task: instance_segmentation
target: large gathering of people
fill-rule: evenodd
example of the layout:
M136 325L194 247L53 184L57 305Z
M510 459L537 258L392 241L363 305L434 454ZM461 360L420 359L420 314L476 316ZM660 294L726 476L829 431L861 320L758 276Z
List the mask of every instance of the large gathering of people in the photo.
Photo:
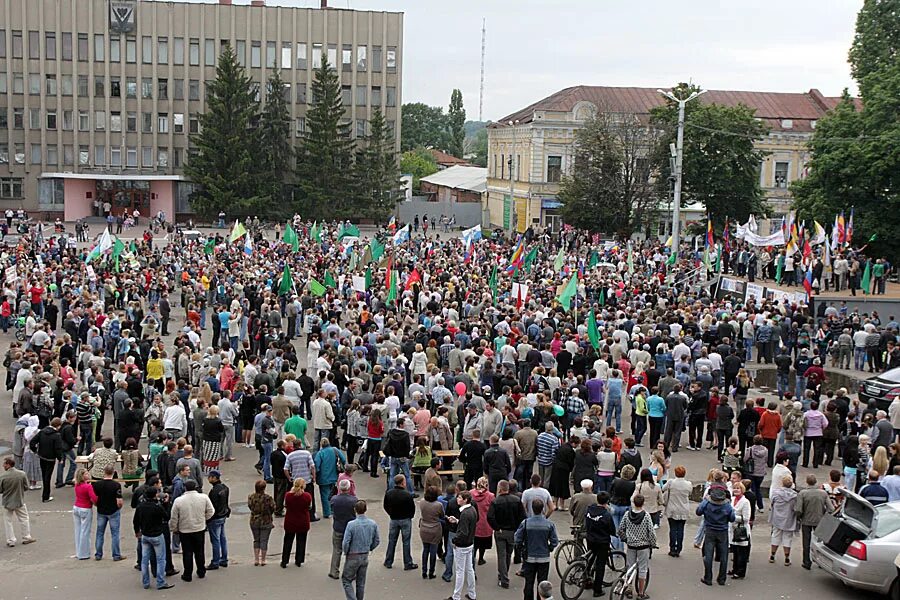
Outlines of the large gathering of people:
M272 533L281 538L280 568L306 566L309 534L317 527L331 533L331 561L327 574L350 600L364 599L370 558L393 570L416 571L425 581L441 577L451 600L473 599L485 585L522 588L525 600L548 597L554 551L568 527L565 512L596 558L592 594L602 597L606 554L620 548L637 568L636 598L648 599L651 561L680 559L689 522L705 585L747 578L751 544L769 540L769 562L790 565L794 541L802 544L802 568L810 569L810 538L821 517L839 507L845 489L876 503L900 500L900 396L885 408L831 384L826 368L882 370L900 365L899 323L851 307L719 294L683 278L700 260L686 248L670 260L672 249L659 242L608 244L583 232L530 229L516 239L468 230L460 237L393 223L363 236L348 223L312 223L296 217L287 224L260 225L258 219L193 239L174 229L163 243L148 229L140 238L105 246L101 236L88 244L27 230L6 248L0 324L10 340L4 361L15 443L0 478L8 547L35 542L25 500L54 503L73 497L74 559L102 561L108 529L112 561L124 561L133 549L143 588L167 589L229 568L232 556L252 554L254 567L266 567ZM722 256L726 272L755 277L757 250L741 245ZM250 536L237 533L230 506L246 501ZM761 393L752 377L756 369L772 370L773 391ZM679 456L702 453L708 469L691 473ZM255 472L259 477L245 489L224 483ZM122 521L130 516L136 547L123 541ZM372 519L372 499L381 503L387 527ZM130 512L124 516L123 489L130 489ZM496 573L485 572L491 554L496 554ZM24 342L6 332L21 326ZM653 551L667 542L666 559ZM861 258L849 248L841 260Z

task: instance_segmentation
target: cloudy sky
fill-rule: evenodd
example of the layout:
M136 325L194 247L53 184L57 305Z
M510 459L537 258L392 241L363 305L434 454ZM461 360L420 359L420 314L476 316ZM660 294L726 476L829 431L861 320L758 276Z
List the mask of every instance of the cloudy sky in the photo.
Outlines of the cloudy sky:
M689 79L705 88L763 91L804 91L816 87L826 95L838 95L846 87L856 91L845 57L853 37L855 18L863 0L756 0L748 3L729 0L630 0L328 0L332 7L405 12L403 101L447 106L452 88L461 88L469 119L478 119L482 18L486 19L487 49L483 118L495 120L565 87L579 84L625 86L667 87ZM318 7L320 0L268 0L269 4Z

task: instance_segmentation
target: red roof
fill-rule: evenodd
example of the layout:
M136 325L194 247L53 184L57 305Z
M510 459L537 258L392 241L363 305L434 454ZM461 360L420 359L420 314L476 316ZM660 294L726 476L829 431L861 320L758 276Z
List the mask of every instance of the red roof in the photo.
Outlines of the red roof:
M452 166L459 165L468 166L471 164L464 159L459 158L442 151L435 149L429 149L435 160L438 165L447 166Z

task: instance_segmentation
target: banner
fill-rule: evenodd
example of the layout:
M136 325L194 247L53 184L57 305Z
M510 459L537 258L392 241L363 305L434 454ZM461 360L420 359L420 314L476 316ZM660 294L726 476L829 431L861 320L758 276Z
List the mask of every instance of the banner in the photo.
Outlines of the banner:
M785 245L784 235L782 231L777 231L767 236L761 236L751 231L746 224L738 227L736 231L736 237L745 241L751 245L759 247L768 246L781 246Z
M755 283L747 282L746 287L746 299L754 298L758 301L762 301L764 297L764 287Z
M353 290L364 293L366 290L366 278L363 276L352 276L352 284Z
M5 280L7 284L11 286L17 282L18 278L16 266L10 266L5 269Z

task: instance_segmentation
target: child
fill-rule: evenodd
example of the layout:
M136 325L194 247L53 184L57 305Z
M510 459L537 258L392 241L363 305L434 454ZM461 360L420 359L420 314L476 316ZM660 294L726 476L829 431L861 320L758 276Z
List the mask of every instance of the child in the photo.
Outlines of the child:
M429 467L432 461L432 450L427 444L426 438L416 438L416 448L413 457L412 465L411 469L414 477L414 485L417 489L421 487L423 475Z

